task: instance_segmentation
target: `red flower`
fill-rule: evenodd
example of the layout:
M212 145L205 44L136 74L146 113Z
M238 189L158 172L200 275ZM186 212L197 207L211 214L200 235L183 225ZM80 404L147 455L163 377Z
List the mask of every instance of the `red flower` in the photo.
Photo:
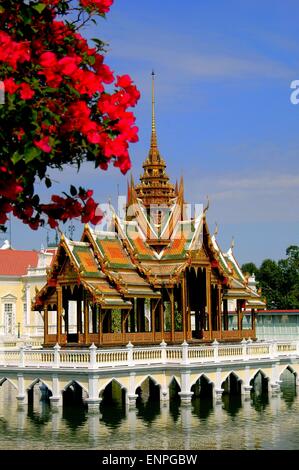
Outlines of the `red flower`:
M17 85L12 77L7 79L3 80L5 91L6 92L10 94L13 94L18 90L19 86L20 85Z
M13 179L7 179L7 177L4 181L0 181L0 195L8 199L15 200L18 196L24 189L20 184Z
M48 223L50 226L50 227L54 229L55 228L58 226L58 222L54 219L51 217L48 218Z
M46 52L42 54L41 53L39 60L40 65L43 67L48 68L52 68L56 66L57 64L57 60L56 55L52 52Z
M95 225L99 223L102 219L103 218L103 214L97 203L90 197L87 201L83 210L83 212L81 218L82 223L86 223L90 222Z
M91 10L95 10L102 14L109 12L110 8L113 3L113 0L80 0L81 5L85 8L87 8Z
M35 94L35 91L26 83L22 83L19 88L20 94L21 99L27 100L31 99Z
M27 42L16 42L11 38L12 37L3 31L0 31L0 61L4 62L11 66L15 70L17 67L18 62L22 63L26 61L30 60L30 56L29 43Z
M34 145L43 151L47 153L50 153L52 149L49 144L49 138L50 137L46 136L39 141L34 140Z
M18 141L21 141L22 139L25 134L25 133L24 129L21 128L20 130L16 132L16 134Z
M77 57L68 57L68 56L63 58L58 61L58 65L60 70L64 75L68 75L71 76L78 68L77 66L81 61L80 57L76 56Z
M122 76L118 76L117 79L116 86L124 89L132 85L132 80L130 76L128 75L124 75Z

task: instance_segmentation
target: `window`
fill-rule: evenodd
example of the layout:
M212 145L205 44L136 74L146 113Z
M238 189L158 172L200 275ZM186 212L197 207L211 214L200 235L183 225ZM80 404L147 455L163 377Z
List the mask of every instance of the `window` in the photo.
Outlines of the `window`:
M5 326L5 333L8 334L14 334L14 330L13 311L13 304L11 303L5 303L4 306Z

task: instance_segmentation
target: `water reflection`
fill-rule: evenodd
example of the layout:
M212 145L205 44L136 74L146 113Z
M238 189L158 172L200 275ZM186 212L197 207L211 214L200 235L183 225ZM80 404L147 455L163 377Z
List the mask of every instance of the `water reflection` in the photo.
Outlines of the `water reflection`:
M86 422L87 420L86 412L85 407L82 405L84 404L80 404L76 406L66 405L63 407L62 418L65 422L69 428L71 430L75 432L78 428L82 428Z
M224 394L222 398L223 407L226 412L233 418L237 416L242 406L242 402L241 395L234 395Z
M192 409L193 414L199 418L199 419L203 420L207 419L212 412L213 410L213 399L211 398L196 398L192 400L193 411Z
M158 401L148 399L144 404L143 400L137 401L138 418L142 418L147 424L152 424L157 418L160 414L160 402Z
M30 420L35 424L38 426L42 426L48 423L51 419L51 413L50 406L48 403L40 401L39 406L40 404L38 412L32 403L28 405L27 415Z
M281 395L286 404L289 410L290 409L291 409L296 399L297 394L296 387L296 377L294 373L293 373L288 369L286 369L281 376Z
M288 380L283 379L280 392L275 397L254 391L247 401L239 395L224 395L221 404L214 404L211 398L194 397L191 406L182 406L176 392L169 403L161 403L150 396L146 401L144 392L135 409L129 409L124 402L122 390L112 385L103 396L99 414L89 414L83 403L75 405L66 404L56 412L35 393L33 403L18 410L15 390L8 386L0 389L0 448L5 449L152 449L270 449L278 448L298 449L299 425L297 417L299 412L299 399L297 395L293 376Z
M179 420L180 416L180 405L181 403L180 398L174 397L176 398L171 399L169 405L169 413L172 418L174 423L175 423Z

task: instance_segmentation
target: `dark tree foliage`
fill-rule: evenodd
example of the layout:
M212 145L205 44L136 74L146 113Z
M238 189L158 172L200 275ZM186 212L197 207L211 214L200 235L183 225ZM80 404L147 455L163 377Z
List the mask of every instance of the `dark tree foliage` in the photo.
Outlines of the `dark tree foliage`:
M287 247L286 254L286 258L276 261L266 258L258 269L253 263L247 263L242 266L242 271L247 274L255 273L258 286L262 289L262 293L267 301L267 307L270 309L299 309L299 246L294 245Z

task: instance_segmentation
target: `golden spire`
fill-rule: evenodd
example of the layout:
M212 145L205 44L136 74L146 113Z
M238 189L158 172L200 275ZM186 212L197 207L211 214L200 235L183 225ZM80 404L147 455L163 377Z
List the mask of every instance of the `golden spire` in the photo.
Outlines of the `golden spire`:
M169 182L169 178L165 171L166 165L158 150L156 129L155 110L155 74L153 70L152 74L152 126L150 150L146 159L143 164L144 171L140 178L140 183L135 187L136 195L138 198L142 199L143 204L148 208L152 204L159 204L170 205L176 194L174 186Z
M151 143L151 150L157 150L157 138L156 129L155 110L155 73L156 72L152 71L152 124ZM152 152L153 155L157 154L155 153L157 152Z

